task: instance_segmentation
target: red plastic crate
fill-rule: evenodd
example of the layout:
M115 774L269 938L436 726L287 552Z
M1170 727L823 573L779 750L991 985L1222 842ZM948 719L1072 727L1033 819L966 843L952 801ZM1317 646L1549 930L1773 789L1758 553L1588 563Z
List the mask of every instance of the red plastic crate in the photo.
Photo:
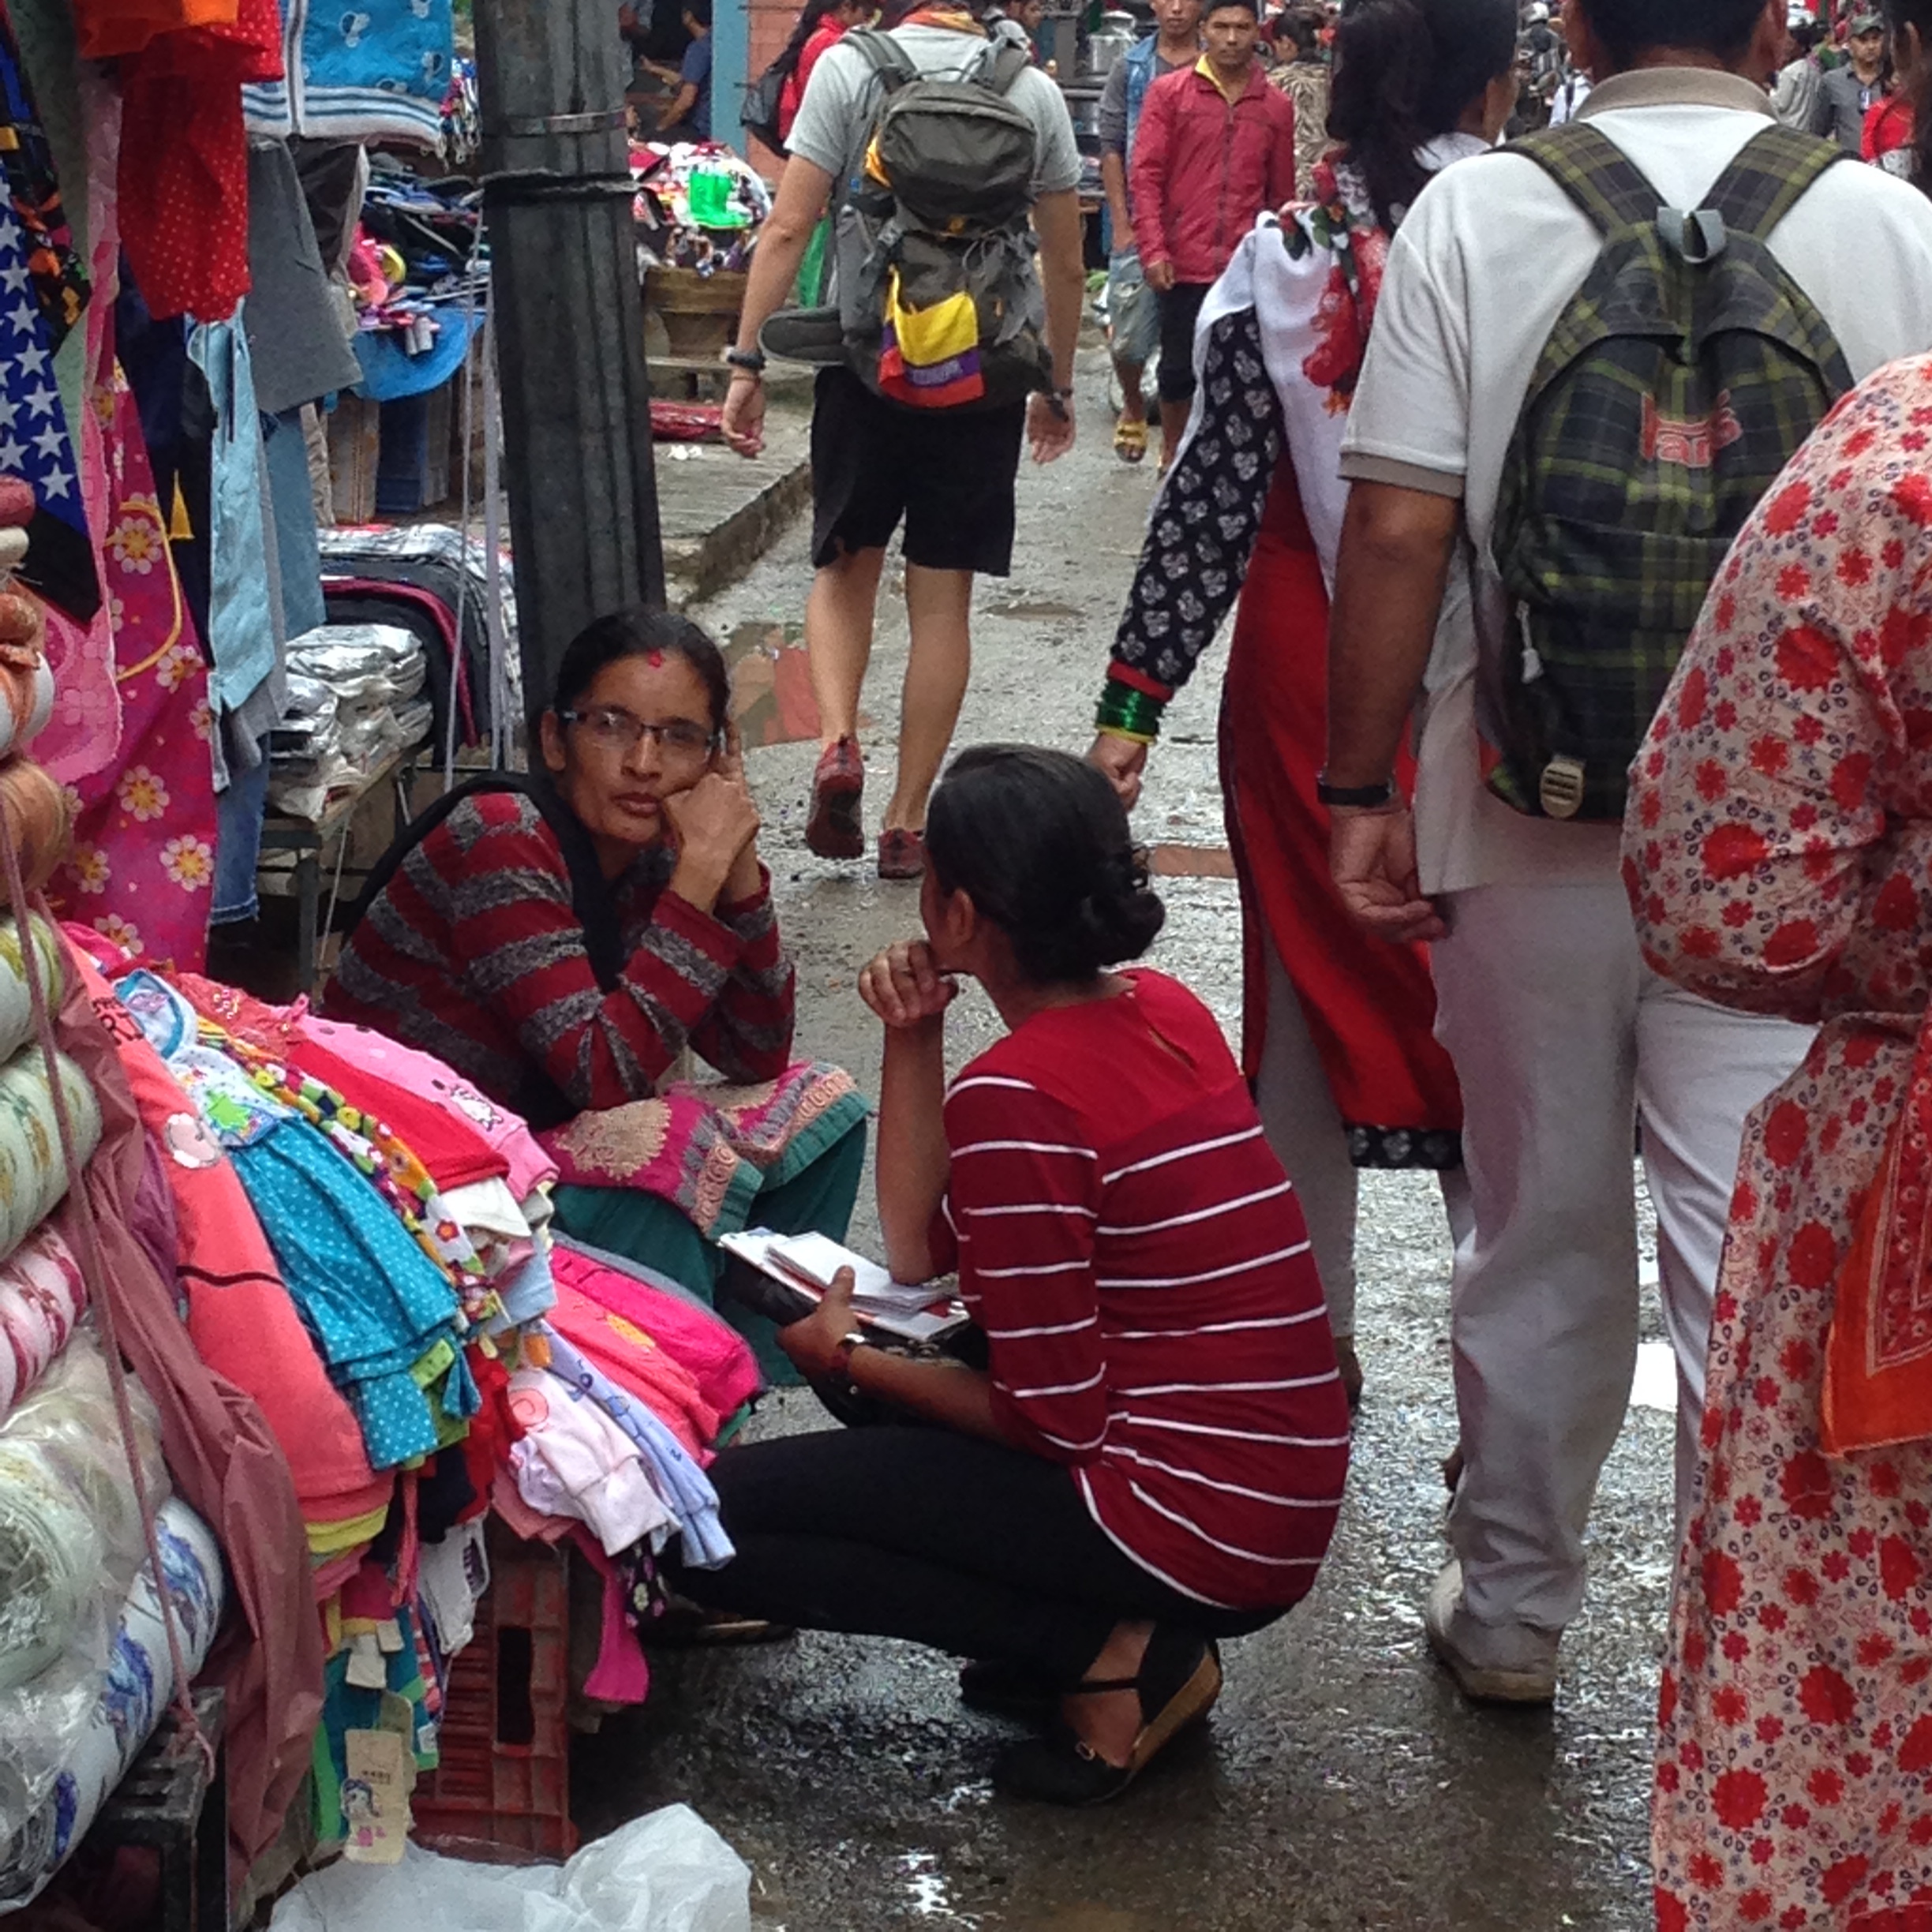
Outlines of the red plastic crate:
M419 1781L412 1803L415 1836L423 1844L483 1840L543 1857L567 1858L578 1842L570 1815L567 1567L563 1550L518 1540L492 1518L489 1529L491 1584L478 1607L474 1638L451 1665L439 1736L440 1768Z

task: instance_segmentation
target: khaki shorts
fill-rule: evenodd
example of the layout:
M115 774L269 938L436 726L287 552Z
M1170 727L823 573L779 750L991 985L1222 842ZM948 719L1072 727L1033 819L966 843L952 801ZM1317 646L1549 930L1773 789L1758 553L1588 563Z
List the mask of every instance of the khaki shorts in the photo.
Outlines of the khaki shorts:
M1110 263L1106 291L1111 353L1116 360L1143 366L1152 358L1159 340L1159 325L1155 292L1147 285L1137 253L1114 254Z

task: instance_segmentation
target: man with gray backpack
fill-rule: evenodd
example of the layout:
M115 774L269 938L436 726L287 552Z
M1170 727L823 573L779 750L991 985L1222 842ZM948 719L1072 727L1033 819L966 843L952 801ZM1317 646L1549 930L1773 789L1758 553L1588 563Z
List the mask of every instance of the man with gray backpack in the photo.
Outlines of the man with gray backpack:
M1564 21L1576 62L1598 78L1575 123L1441 173L1420 197L1392 245L1342 459L1351 483L1331 618L1327 799L1337 885L1362 922L1391 938L1432 940L1440 1033L1461 1076L1474 1234L1455 1258L1451 1326L1464 1466L1448 1522L1452 1555L1425 1606L1429 1642L1470 1697L1541 1702L1554 1694L1559 1637L1582 1601L1585 1519L1628 1401L1640 1317L1631 1150L1638 1124L1658 1239L1663 1320L1678 1365L1677 1507L1680 1528L1696 1469L1711 1301L1744 1118L1803 1057L1804 1030L1695 1000L1652 973L1640 957L1618 864L1625 775L1739 525L1834 399L1876 365L1932 346L1932 203L1772 119L1763 88L1786 35L1783 0L1570 0ZM1390 787L1398 743L1420 705L1419 772L1413 812ZM1793 624L1805 613L1802 571L1790 583Z
M911 649L903 698L897 778L878 838L879 876L912 879L923 871L925 807L963 700L969 666L969 612L975 574L1007 575L1014 536L1016 476L1023 435L1043 462L1072 446L1073 360L1084 295L1077 150L1065 99L1010 28L991 35L963 8L924 6L887 31L848 32L814 67L789 135L789 156L749 275L723 421L727 441L747 455L762 447L766 328L786 298L807 240L829 201L835 207L835 310L784 316L783 352L820 361L812 429L814 582L806 612L806 635L823 739L806 830L807 844L822 856L856 858L864 851L857 716L886 545L902 522Z

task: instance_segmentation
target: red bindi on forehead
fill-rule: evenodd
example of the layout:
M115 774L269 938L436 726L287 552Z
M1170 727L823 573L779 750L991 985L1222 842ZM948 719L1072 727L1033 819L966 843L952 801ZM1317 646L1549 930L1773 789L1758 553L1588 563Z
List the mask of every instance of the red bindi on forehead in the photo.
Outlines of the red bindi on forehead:
M648 665L653 669L661 668L665 662L665 655L663 650L654 649L647 653L646 661Z

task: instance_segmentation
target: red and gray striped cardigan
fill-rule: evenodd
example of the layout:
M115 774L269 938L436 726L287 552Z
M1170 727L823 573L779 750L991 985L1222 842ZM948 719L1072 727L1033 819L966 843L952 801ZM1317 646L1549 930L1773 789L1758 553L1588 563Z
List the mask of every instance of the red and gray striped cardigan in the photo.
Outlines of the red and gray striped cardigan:
M483 1091L546 1127L574 1113L647 1098L687 1044L728 1079L753 1083L777 1077L790 1060L794 1015L793 972L781 949L766 877L754 897L705 913L668 889L672 854L650 849L613 885L626 960L615 987L601 988L573 904L571 874L556 836L529 798L506 792L469 798L410 853L349 938L323 1002L328 1017L366 1026L440 1058Z

